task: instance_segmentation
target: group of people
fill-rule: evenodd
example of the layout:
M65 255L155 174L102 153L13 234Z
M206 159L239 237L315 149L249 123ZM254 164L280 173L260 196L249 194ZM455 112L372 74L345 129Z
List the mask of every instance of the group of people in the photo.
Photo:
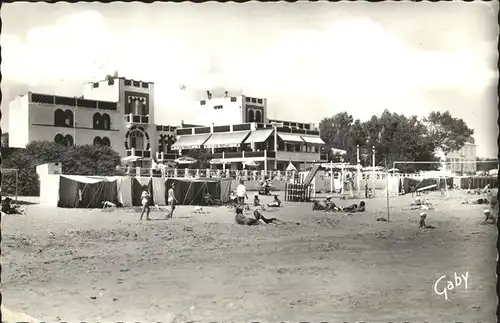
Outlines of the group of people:
M339 206L335 204L332 200L332 195L331 197L330 195L326 197L324 202L319 201L317 200L313 200L313 208L312 206L313 211L317 210L321 210L327 212L347 212L351 213L358 212L364 212L366 209L366 205L364 201L361 201L358 206L358 204L352 204L348 206L344 207Z
M7 197L2 201L1 206L1 213L9 215L13 215L17 214L22 215L26 214L26 211L20 206L12 203L12 199L8 197Z
M256 208L253 212L253 218L247 217L243 214L245 207L245 199L248 199L248 197L244 183L244 180L240 180L240 183L237 187L236 192L236 196L234 196L234 200L236 211L235 222L240 225L250 225L248 226L258 225L262 223L267 224L276 224L285 223L285 222L275 218L265 218ZM267 207L273 208L274 207L281 207L281 201L277 195L274 195L274 199L273 202L267 204ZM254 195L254 207L261 207L264 211L265 209L264 205L261 203L258 195Z
M146 220L151 220L149 216L151 209L150 205L153 205L152 200L152 196L147 185L143 185L143 190L141 194L141 199L142 209L140 217L140 220L142 220L145 213L146 213ZM168 191L167 196L167 204L171 207L165 215L165 219L173 218L175 208L177 203L178 205L178 201L175 195L175 183L172 183Z

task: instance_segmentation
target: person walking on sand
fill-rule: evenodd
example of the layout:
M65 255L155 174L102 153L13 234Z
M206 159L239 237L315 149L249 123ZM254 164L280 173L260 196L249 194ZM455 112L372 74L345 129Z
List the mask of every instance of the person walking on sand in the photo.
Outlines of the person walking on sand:
M237 197L238 205L244 205L245 198L249 199L248 198L245 185L244 184L244 180L240 180L240 183L237 187L236 193Z
M168 195L167 202L170 206L170 209L168 214L167 212L166 218L172 218L174 213L174 211L178 202L175 196L174 190L175 188L175 183L172 183L170 188L168 191Z
M143 218L144 213L146 212L146 220L150 220L149 213L150 215L150 205L149 207L150 200L150 196L151 196L146 185L143 186L143 191L141 195L142 210L140 218L141 221Z

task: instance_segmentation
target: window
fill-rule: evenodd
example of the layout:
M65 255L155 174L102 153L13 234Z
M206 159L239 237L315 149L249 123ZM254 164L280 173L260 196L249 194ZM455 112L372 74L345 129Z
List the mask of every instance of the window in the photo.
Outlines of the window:
M101 114L99 113L95 113L93 116L93 129L101 129Z
M245 98L246 102L250 102L251 100L251 98L247 97Z
M262 117L262 115L261 111L257 110L255 113L255 122L263 122Z
M129 146L130 148L134 148L137 150L144 150L145 148L145 137L143 132L139 130L134 130L129 133Z
M258 99L257 102L257 103L262 104L263 102L263 100L262 99Z
M251 102L254 103L258 102L257 101L256 98L251 98Z
M66 110L64 113L64 125L62 126L69 127L73 127L73 112L70 110Z
M100 129L109 130L110 130L110 116L106 113L104 113L101 118L101 122L102 128Z
M61 134L57 134L54 139L54 142L59 144L63 144L65 139L63 135Z
M72 127L73 125L73 113L71 110L67 110L63 112L61 109L57 109L54 113L54 126L63 127Z
M72 136L68 134L68 135L65 136L64 139L65 142L63 143L67 146L72 146L74 145L74 141Z
M254 120L254 112L253 110L249 110L248 113L248 122L253 122Z
M102 140L102 144L109 147L110 145L110 139L107 137L103 137Z
M96 136L93 141L93 145L97 146L102 145L102 141L101 137L97 136Z
M57 109L54 113L54 126L63 126L64 122L64 113L61 109Z

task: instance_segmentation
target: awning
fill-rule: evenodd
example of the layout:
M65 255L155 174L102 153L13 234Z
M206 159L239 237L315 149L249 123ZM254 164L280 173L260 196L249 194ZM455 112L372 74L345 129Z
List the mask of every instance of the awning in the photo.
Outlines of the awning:
M304 142L300 134L284 133L278 133L278 135L283 141L290 142L300 143L303 144Z
M197 135L182 135L177 137L177 141L172 145L171 149L178 150L178 149L182 150L187 149L198 149L210 138L211 134L199 134Z
M257 130L251 133L250 135L245 142L246 143L259 143L263 142L267 140L274 130L275 129L264 129L262 130Z
M235 147L239 147L251 131L238 131L236 132L213 133L210 138L204 145L205 148L218 148Z
M301 137L306 143L311 144L325 144L325 143L320 137L312 136L301 136Z

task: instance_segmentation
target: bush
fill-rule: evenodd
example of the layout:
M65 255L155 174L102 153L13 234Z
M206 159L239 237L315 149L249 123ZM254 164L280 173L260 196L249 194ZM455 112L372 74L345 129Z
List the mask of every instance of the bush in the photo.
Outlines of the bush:
M111 176L115 175L116 168L120 163L120 156L108 146L97 146L87 145L67 147L63 145L52 142L44 141L35 141L28 144L25 149L20 149L13 151L10 155L3 154L3 168L13 168L18 169L18 195L25 196L39 196L39 181L35 166L52 162L61 162L63 174L80 175ZM15 194L15 173L2 174L2 193L11 195Z

